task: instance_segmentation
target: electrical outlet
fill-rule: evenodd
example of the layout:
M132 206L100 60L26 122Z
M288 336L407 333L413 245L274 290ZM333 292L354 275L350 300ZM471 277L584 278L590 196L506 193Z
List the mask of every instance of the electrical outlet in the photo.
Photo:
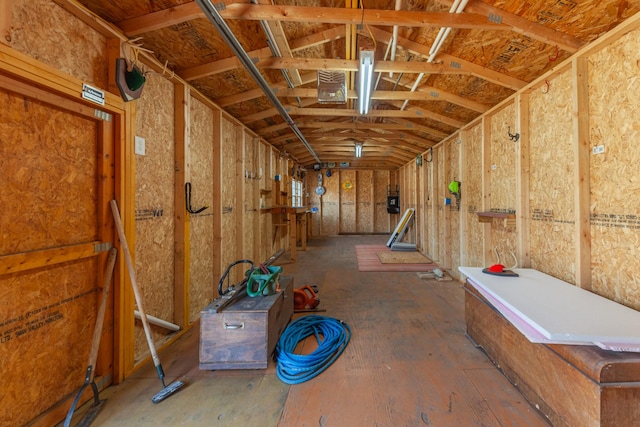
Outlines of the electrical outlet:
M592 150L592 154L601 154L605 152L605 146L603 145L597 145L599 146L594 146Z
M145 138L137 136L135 136L135 143L134 150L135 154L144 156L146 151L145 142Z

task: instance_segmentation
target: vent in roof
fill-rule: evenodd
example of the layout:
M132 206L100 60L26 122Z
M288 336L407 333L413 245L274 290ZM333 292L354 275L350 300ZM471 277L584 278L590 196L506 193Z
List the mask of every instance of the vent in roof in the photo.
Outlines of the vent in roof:
M342 71L336 71L318 70L318 103L333 103L342 104L346 103L346 72Z

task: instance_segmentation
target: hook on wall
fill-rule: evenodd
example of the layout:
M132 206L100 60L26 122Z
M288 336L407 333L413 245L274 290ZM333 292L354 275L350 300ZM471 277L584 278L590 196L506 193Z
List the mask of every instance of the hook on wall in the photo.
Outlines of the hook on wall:
M519 139L520 135L519 133L511 134L510 129L510 127L508 127L508 136L512 141L517 142Z
M433 160L433 149L431 146L429 149L429 156L426 160L427 163L431 163Z
M210 206L205 206L198 209L193 209L191 205L191 183L186 181L185 186L185 198L186 210L191 214L197 214L207 209Z

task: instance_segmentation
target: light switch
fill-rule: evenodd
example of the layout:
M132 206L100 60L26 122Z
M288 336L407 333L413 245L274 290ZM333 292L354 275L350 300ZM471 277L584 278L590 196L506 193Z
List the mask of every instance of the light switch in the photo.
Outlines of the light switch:
M137 136L135 136L135 145L134 150L135 154L144 156L145 154L145 138Z

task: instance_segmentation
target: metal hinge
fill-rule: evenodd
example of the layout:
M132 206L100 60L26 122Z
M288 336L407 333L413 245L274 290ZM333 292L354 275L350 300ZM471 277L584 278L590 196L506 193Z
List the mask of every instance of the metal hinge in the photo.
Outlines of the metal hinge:
M95 253L99 253L109 251L112 247L113 246L111 242L101 242L103 243L98 243L94 245L94 251Z
M110 122L112 118L112 115L106 112L102 111L98 109L95 109L94 112L94 116L105 121Z

